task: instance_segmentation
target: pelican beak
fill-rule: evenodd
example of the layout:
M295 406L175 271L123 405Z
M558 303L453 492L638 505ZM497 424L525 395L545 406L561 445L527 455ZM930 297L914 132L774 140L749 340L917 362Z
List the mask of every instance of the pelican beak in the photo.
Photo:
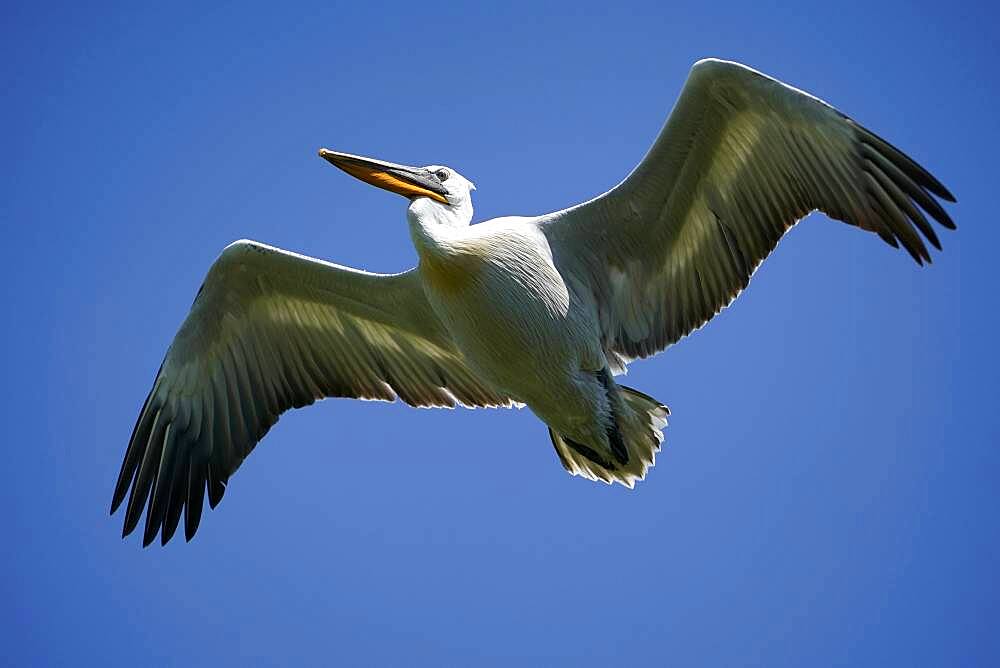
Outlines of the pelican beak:
M365 182L395 193L411 198L427 197L448 205L447 191L433 174L429 170L370 159L365 157L332 151L322 148L318 155L345 172Z

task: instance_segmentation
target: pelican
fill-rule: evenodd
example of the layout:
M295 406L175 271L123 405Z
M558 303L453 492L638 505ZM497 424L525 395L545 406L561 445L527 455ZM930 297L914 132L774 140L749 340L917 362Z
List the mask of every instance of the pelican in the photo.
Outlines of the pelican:
M875 234L894 247L902 246L919 265L932 260L923 238L940 251L939 239L924 213L949 230L956 226L937 200L956 201L936 178L897 148L821 100L740 64L708 58L695 64L668 119L648 153L625 179L603 195L564 210L533 217L503 217L472 225L474 184L449 166L412 167L324 149L318 155L350 175L408 199L406 218L419 266L398 274L373 274L242 239L226 247L209 270L190 311L170 345L135 424L113 494L112 515L127 498L123 537L134 531L145 508L144 547L160 534L163 545L172 538L183 514L187 541L199 527L206 490L212 509L221 501L230 477L284 412L330 396L404 402L417 407L527 407L546 424L559 462L572 475L632 487L654 465L669 411L664 403L615 381L630 361L654 355L705 324L737 297L786 231L813 210Z

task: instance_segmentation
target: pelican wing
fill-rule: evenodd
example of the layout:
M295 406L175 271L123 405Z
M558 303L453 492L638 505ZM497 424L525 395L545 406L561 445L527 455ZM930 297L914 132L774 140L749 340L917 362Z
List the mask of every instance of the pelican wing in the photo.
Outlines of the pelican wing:
M939 240L921 209L946 228L955 226L934 196L953 202L954 198L938 180L893 146L822 101L742 65L709 59L694 66L675 107L647 156L621 184L595 200L539 218L558 266L595 295L607 348L627 358L648 357L704 324L729 303L747 286L752 274L787 230L808 213L819 208L830 217L878 234L887 244L904 247L919 264L931 258L920 234L940 250Z
M480 382L467 366L427 302L416 271L395 275L378 275L343 267L245 240L228 246L211 268L189 314L169 348L135 426L111 502L114 513L131 487L123 535L132 533L148 500L144 544L151 542L161 528L164 544L173 535L183 510L188 540L198 528L206 486L212 508L221 500L228 479L283 412L327 396L393 401L397 396L413 406L510 406L511 401Z

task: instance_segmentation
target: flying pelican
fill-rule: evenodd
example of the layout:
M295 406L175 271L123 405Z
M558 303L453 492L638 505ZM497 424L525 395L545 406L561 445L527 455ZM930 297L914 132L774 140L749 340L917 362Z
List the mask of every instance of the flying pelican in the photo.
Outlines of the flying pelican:
M617 186L590 201L542 216L498 218L471 226L473 184L448 166L411 167L323 149L320 156L354 177L408 198L407 221L420 264L406 273L371 274L243 239L226 247L210 269L188 315L169 348L132 432L110 506L113 514L130 490L122 537L132 533L146 508L144 547L159 533L164 544L173 536L183 512L188 541L199 526L206 489L212 509L221 501L229 478L284 411L330 396L391 401L398 397L412 406L528 407L546 424L559 461L570 474L632 487L654 463L669 410L663 403L615 381L629 361L655 354L701 326L735 299L786 231L813 210L876 234L893 247L903 246L918 264L932 260L918 232L940 251L939 239L921 209L946 228L956 227L936 199L956 200L939 181L898 149L821 100L740 64L711 59L696 62L663 129L639 165Z

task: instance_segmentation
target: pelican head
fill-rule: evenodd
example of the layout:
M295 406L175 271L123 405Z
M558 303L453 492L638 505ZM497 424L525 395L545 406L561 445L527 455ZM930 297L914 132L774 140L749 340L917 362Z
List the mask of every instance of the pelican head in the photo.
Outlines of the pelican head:
M422 167L413 167L325 149L318 150L320 156L343 171L365 182L411 199L410 211L421 218L432 219L442 222L470 224L472 215L471 191L475 189L474 184L449 167L438 165L430 165Z

